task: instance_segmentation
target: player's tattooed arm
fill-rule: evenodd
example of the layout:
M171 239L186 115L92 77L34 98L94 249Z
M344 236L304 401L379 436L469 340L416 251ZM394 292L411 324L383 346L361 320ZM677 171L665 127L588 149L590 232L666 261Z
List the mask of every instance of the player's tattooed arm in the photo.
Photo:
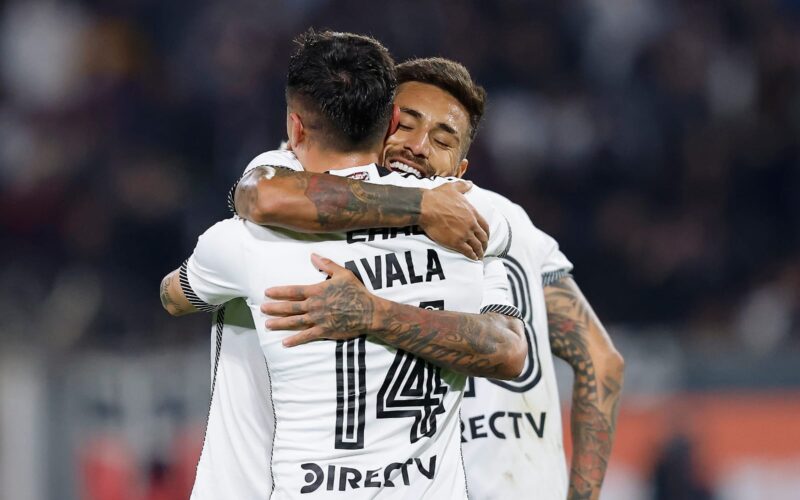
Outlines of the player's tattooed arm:
M516 378L523 369L527 347L521 320L496 313L472 314L429 310L388 301L371 294L351 272L327 259L315 255L311 258L315 266L330 275L330 279L314 285L277 287L267 290L267 296L280 302L267 302L260 307L263 313L275 317L267 321L267 327L276 330L302 330L283 341L289 347L320 339L348 339L367 334L372 335L383 342L416 355L436 365L468 375L506 379Z
M179 277L179 270L177 269L164 277L161 282L160 289L160 296L162 305L166 311L173 316L181 316L199 311L188 301L185 295L180 284Z
M572 278L567 277L545 287L545 297L547 308L550 341L553 354L569 363L574 372L574 378L571 413L571 432L573 449L568 499L597 499L604 479L613 444L619 399L623 383L624 362L598 318Z
M481 258L488 242L488 224L463 195L472 186L465 182L448 183L431 190L374 184L331 175L295 171L279 167L259 166L247 172L235 187L234 204L238 215L256 224L281 227L301 232L329 232L381 227L401 227L419 225L430 238L441 245L475 259Z

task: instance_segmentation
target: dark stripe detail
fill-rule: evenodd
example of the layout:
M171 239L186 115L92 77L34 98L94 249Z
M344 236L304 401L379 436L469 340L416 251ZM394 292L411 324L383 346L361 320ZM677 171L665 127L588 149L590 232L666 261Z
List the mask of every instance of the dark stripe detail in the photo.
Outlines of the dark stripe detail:
M557 282L565 278L572 276L570 270L566 269L561 269L549 272L542 274L542 287L547 286Z
M464 459L463 450L463 445L459 445L459 458L463 474L464 474L464 491L467 499L470 499L469 493L467 473ZM459 426L463 423L461 412L461 408L459 406ZM461 430L459 427L459 440L461 440ZM467 380L472 380L472 377L467 377Z
M376 165L378 174L382 177L386 176L392 173L392 171L386 167L378 165Z
M239 215L236 210L235 206L234 195L237 187L243 176L237 179L229 190L227 196L227 204L229 211L233 213L236 217Z
M509 221L505 219L508 229L508 239L507 244L504 250L502 250L498 257L505 258L510 250L513 239L513 234L511 225Z
M266 356L264 356L265 365L267 370L269 389L269 399L271 403L273 418L273 436L272 445L270 451L269 472L272 479L272 487L269 496L270 499L275 489L275 478L272 465L273 464L274 448L277 431L277 417L274 400L272 396L273 392L272 385L271 374Z
M245 176L250 175L253 170L260 168L266 168L266 167L278 169L282 169L294 172L296 171L286 166L276 165L266 165L259 165L247 171L240 177L236 180L228 192L227 199L227 205L229 210L236 216L240 216L237 212L235 206L235 200L234 198L236 189L241 181Z
M480 312L481 314L493 312L515 318L522 319L522 315L517 307L510 305L491 304L481 308Z
M215 325L216 329L215 336L215 358L212 378L210 399L205 431L204 430L203 444L201 450L201 454L196 467L195 484L197 480L197 474L199 467L205 448L206 441L215 391L216 381L221 349L223 333L225 308L221 307L216 314Z
M217 306L210 305L198 297L192 289L187 276L187 270L188 260L185 260L181 266L179 272L179 279L182 290L188 301L198 310L202 312L212 312L217 310Z

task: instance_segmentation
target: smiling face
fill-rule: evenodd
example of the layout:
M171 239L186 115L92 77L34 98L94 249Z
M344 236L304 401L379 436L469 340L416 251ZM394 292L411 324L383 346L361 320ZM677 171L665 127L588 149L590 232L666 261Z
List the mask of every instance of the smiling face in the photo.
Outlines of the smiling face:
M449 93L433 85L410 81L399 85L394 103L400 108L399 128L386 141L383 154L383 165L393 170L412 173L420 177L439 176L463 176L469 162L462 156L469 142L470 125L468 113L458 100Z

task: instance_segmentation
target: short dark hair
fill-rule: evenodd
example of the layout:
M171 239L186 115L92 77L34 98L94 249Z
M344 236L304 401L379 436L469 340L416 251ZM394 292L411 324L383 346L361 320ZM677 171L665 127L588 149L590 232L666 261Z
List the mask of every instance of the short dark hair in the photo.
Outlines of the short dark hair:
M463 105L469 116L470 127L469 134L469 142L474 139L485 110L486 92L483 87L474 82L468 70L461 63L439 57L411 59L396 66L398 84L410 82L418 82L433 85L449 93Z
M287 102L298 101L305 110L314 115L305 126L320 130L320 137L328 147L341 151L355 151L374 146L384 138L391 120L393 101L397 84L394 62L387 49L379 41L367 36L329 31L317 32L311 29L294 39L298 47L290 59L287 80L286 94Z

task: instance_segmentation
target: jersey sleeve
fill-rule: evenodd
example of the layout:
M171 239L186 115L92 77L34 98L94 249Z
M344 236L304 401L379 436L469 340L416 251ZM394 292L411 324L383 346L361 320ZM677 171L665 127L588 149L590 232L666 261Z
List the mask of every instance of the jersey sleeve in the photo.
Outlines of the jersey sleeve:
M494 312L517 318L521 318L521 314L517 307L514 306L506 271L505 265L500 257L484 257L484 281L483 294L480 312L482 313Z
M534 225L525 211L517 205L517 209L520 213L520 218L530 225L531 231L531 245L535 249L541 270L542 280L542 285L546 286L558 281L566 276L570 276L573 269L573 265L560 249L556 240L546 233L538 228Z
M193 253L180 268L179 276L182 289L189 302L201 311L210 311L229 300L247 295L247 278L242 257L241 235L243 220L229 219L216 224L199 237Z
M486 257L505 257L510 249L512 241L512 232L510 224L501 211L496 208L483 189L476 187L472 187L465 195L467 199L485 219L489 226L489 239L485 253Z

